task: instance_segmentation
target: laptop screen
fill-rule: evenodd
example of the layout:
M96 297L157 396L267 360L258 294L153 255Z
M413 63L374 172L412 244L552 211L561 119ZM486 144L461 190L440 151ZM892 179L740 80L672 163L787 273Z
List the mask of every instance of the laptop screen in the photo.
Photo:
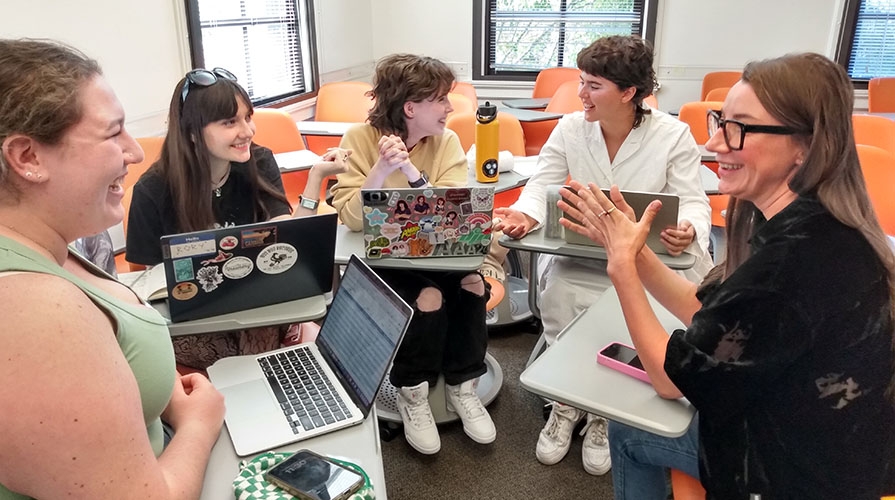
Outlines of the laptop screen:
M356 257L352 256L316 342L318 347L347 388L352 388L358 399L357 403L365 412L371 407L411 317L412 309L374 273Z

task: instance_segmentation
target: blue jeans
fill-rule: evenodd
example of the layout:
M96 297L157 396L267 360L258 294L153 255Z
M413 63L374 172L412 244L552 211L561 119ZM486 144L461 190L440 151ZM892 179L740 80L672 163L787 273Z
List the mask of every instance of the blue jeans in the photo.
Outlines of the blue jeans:
M609 422L608 435L612 466L613 483L615 500L663 500L667 499L665 467L678 469L694 477L699 478L698 463L698 413L694 418L685 434L677 438L668 438L612 421Z

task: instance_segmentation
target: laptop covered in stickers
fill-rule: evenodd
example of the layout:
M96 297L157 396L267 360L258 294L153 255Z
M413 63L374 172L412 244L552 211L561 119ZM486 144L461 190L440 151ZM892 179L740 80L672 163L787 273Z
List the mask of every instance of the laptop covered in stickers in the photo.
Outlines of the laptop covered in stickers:
M386 188L361 190L365 257L369 259L396 258L454 257L484 255L488 253L491 240L494 191L491 187L461 187L441 188L426 187L422 188Z
M168 304L172 322L177 322L205 318L323 294L332 290L337 214L324 214L165 236L161 238L163 261L168 291Z

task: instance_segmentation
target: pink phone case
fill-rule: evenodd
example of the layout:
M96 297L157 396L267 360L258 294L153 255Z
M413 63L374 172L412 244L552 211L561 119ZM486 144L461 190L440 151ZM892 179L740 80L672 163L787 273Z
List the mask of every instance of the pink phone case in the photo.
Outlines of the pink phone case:
M602 354L603 350L615 344L623 346L633 350L632 346L618 342L613 342L599 350L597 357L597 363L608 367L647 383L652 383L647 373L643 370L634 367L627 364L606 356Z

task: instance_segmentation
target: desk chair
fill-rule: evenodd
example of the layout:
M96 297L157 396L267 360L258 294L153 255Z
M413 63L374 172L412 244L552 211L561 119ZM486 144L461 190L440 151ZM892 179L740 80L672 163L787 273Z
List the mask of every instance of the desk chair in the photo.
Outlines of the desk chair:
M255 108L253 119L256 126L256 130L253 142L269 149L275 154L306 149L303 137L297 127L294 120L290 114L279 109L267 108Z
M583 105L578 95L579 91L579 79L571 81L565 81L559 85L550 99L545 112L566 114L584 110ZM522 124L525 140L526 156L532 156L538 155L543 145L558 123L558 119L534 122L526 122Z
M895 235L895 154L873 146L857 145L857 150L862 172L864 176L868 194L877 217L884 232L888 235Z
M718 87L711 90L706 94L706 98L703 100L710 101L725 101L726 97L730 90L730 87Z
M525 156L525 143L522 126L516 117L506 112L498 112L497 118L499 125L499 151L508 150L515 156ZM453 113L448 116L445 126L457 134L464 151L468 151L475 142L475 130L476 122L475 112Z
M707 93L713 89L721 87L731 87L740 80L742 73L741 71L720 71L716 72L710 72L703 76L702 87L700 96L700 100L707 100Z
M555 67L551 68L545 68L538 73L532 92L532 98L551 98L562 84L569 81L573 81L577 82L580 78L581 72L579 69L572 67Z
M466 95L455 92L451 92L447 95L453 110L450 114L461 113L476 112L477 109L475 105Z
M471 83L465 82L455 82L454 86L450 92L461 94L465 96L470 100L474 107L478 107L478 101L477 92L475 88Z
M878 147L891 153L895 154L895 121L879 116L858 114L852 116L854 135L856 144L866 145Z
M872 113L890 113L895 112L895 77L877 77L870 80L868 84L868 111Z
M315 117L315 121L335 122L362 123L366 121L368 114L374 103L371 97L365 94L373 89L369 83L356 81L329 83L322 85L317 94ZM324 154L328 148L338 147L341 137L317 136L308 135L306 138L308 149L319 155Z

